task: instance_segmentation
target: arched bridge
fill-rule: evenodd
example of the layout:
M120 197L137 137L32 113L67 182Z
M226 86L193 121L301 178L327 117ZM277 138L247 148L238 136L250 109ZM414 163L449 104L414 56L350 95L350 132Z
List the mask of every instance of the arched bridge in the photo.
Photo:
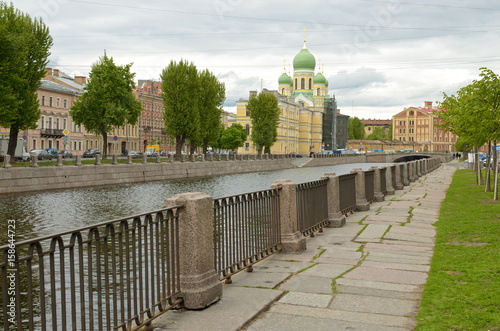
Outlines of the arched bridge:
M453 158L453 153L437 153L421 152L404 153L386 154L383 152L372 152L366 154L367 162L380 163L384 163L405 162L427 158L435 158L437 157L441 159L441 162L450 162Z

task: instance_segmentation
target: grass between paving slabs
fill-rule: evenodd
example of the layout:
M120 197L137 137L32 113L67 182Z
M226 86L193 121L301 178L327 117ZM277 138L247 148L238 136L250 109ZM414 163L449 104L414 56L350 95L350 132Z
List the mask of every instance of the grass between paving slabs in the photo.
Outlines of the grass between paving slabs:
M500 330L500 201L493 202L493 194L483 192L483 186L475 185L474 173L469 170L457 170L441 208L439 220L436 224L437 230L436 246L427 283L425 287L419 313L417 317L417 330Z

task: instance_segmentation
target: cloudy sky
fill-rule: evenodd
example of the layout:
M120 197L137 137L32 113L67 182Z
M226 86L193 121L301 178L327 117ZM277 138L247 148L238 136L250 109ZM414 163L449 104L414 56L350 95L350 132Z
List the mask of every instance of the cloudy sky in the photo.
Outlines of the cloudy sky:
M132 68L138 79L159 79L161 70L173 60L185 59L191 61L200 69L208 68L226 84L227 96L225 107L230 111L240 97L247 98L249 90L278 89L277 81L284 69L284 60L288 71L295 55L301 50L306 29L307 47L321 65L325 76L329 81L330 93L335 96L342 113L361 118L388 119L407 106L423 106L424 101L441 101L443 93L453 93L478 77L480 67L486 66L500 75L500 5L494 0L405 0L348 0L268 1L219 0L199 1L63 0L17 0L14 5L25 13L42 18L49 27L54 40L49 65L72 75L88 75L91 66L105 50L119 64L134 63Z

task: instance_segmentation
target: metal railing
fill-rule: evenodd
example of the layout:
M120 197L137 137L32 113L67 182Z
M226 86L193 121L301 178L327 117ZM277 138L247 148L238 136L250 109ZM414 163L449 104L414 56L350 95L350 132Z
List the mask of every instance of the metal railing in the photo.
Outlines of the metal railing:
M279 210L279 188L214 199L213 203L214 215L214 259L215 267L220 279L230 283L232 275L244 269L252 271L252 265L276 252L281 249L280 215Z
M370 171L365 171L365 197L368 202L371 203L375 200L374 191L374 170L368 170Z
M387 194L386 175L386 168L381 168L380 171L380 189L381 193L385 195Z
M347 174L339 176L339 188L340 194L339 198L340 202L340 209L342 214L346 215L356 210L356 193L355 178L356 174Z
M178 220L179 205L169 208L105 222L40 238L26 240L15 244L15 261L11 263L12 246L0 246L2 258L0 262L3 304L1 313L4 330L11 330L14 325L17 330L39 330L135 330L149 324L157 316L181 302L177 297L180 292ZM15 302L15 322L8 313L13 309L6 304L11 301ZM14 283L16 287L15 296L10 298L7 289Z
M296 185L297 217L298 230L305 236L311 235L318 230L321 232L323 227L327 226L329 222L328 217L327 180L319 180Z

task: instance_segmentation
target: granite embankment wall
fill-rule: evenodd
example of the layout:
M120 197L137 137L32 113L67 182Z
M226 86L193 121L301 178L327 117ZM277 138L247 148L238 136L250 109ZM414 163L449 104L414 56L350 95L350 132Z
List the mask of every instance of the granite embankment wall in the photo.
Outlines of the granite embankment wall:
M114 185L174 179L204 177L276 170L295 168L290 159L272 160L223 161L159 163L137 164L97 165L69 166L24 167L0 168L0 194L79 188L106 185Z
M302 165L302 167L315 167L326 166L346 164L355 163L366 163L367 159L366 155L348 155L350 156L336 157L324 157L312 158Z

